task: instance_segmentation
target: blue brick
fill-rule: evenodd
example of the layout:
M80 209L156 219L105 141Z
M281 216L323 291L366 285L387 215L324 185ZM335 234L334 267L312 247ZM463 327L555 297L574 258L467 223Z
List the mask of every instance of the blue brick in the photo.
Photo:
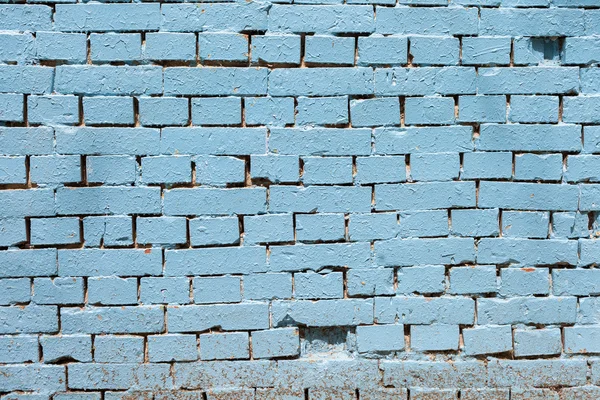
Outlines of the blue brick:
M549 273L547 268L503 268L501 271L501 281L499 293L505 296L520 296L543 295L549 294Z
M6 4L0 5L0 24L4 30L27 31L52 30L52 8L45 5Z
M559 238L572 238L587 237L589 234L588 227L589 219L587 214L584 214L572 212L555 212L552 216L552 236Z
M245 246L243 247L227 247L205 248L182 250L168 250L165 254L165 276L199 275L246 274L258 272L266 272L267 268L266 259L266 248L259 246ZM198 264L197 260L199 256L203 258L203 263Z
M595 111L600 107L600 96L579 96L575 97L571 96L564 97L563 112L563 121L569 123L596 123L600 122L600 119Z
M497 279L495 266L477 265L479 266L455 267L451 268L449 276L449 293L462 295L469 294L494 293L498 291Z
M446 236L448 233L448 213L444 210L426 210L424 211L404 211L399 213L399 218L398 235L401 237L429 237Z
M600 191L600 185L593 185L580 185L580 200L579 209L582 211L596 211L600 210L600 204L598 201L598 194Z
M162 93L163 82L162 75L162 68L158 66L94 66L79 65L75 66L57 66L54 86L55 92L65 94L113 95L146 95Z
M571 67L527 67L523 68L482 68L479 70L477 87L480 94L565 94L576 93L579 88L578 69Z
M407 98L405 101L405 123L408 125L439 125L450 124L454 122L454 100L450 98L438 97L424 97L422 98Z
M112 307L89 307L81 309L77 308L62 308L61 312L62 332L70 334L80 333L97 334L106 334L117 333L121 334L134 333L138 334L143 333L158 333L163 331L164 325L164 312L161 306L114 306Z
M442 293L445 289L445 267L440 265L433 265L429 266L415 266L400 268L397 275L398 282L397 293L402 294L408 294L412 293L425 294Z
M52 60L65 61L75 63L85 63L87 56L87 36L83 33L44 32L36 32L37 57L41 60Z
M65 359L71 359L82 362L88 362L92 360L92 341L91 336L81 335L61 335L59 336L43 336L39 339L43 349L44 363L50 363L59 362Z
M271 212L364 212L369 212L371 209L371 188L363 187L333 186L330 187L322 186L298 187L290 186L271 186L269 208Z
M358 65L362 66L377 65L397 65L406 64L408 57L408 41L406 37L398 36L384 36L374 35L369 37L361 36L358 39Z
M369 324L373 322L373 299L333 299L331 300L323 300L313 301L307 300L301 301L297 300L293 301L280 300L272 302L272 315L273 323L276 327L285 326L287 321L291 319L298 323L311 327L346 326L350 325Z
M245 178L245 162L235 157L213 156L198 156L193 158L196 168L196 182L202 184L207 185L222 186L228 183L237 183L244 182Z
M440 209L452 207L475 207L475 202L474 189L475 185L471 182L424 182L420 183L377 185L375 188L376 209L380 211L400 209L409 210L436 209Z
M32 304L25 306L16 306L3 308L3 312L5 321L0 328L0 334L33 333L58 333L58 312L56 306L36 305Z
M395 95L420 96L467 94L475 94L476 90L476 76L475 69L470 67L432 67L410 68L378 68L375 72L375 94L388 96Z
M288 69L275 69L270 72L269 77L269 94L273 96L325 96L354 95L363 95L372 94L374 89L373 80L373 69L364 67L356 68L330 68Z
M142 160L142 180L146 183L168 183L191 182L191 158L187 156L157 156L155 157L144 157Z
M598 353L600 350L598 343L600 332L597 327L590 326L584 327L566 327L564 331L564 345L565 353L572 354L581 354Z
M158 154L160 133L159 129L143 128L114 128L110 127L104 128L73 127L73 128L56 129L56 145L57 151L63 154L105 154L109 155L126 154L139 154L149 155ZM116 136L120 140L113 140Z
M0 146L3 148L2 153L6 155L21 155L44 154L49 154L53 153L54 143L53 145L54 129L46 127L31 128L19 127L15 128L5 127L0 127Z
M58 124L73 125L79 123L79 99L75 96L34 96L28 96L27 104L28 110L28 119L30 123L45 124L53 125Z
M37 304L63 304L68 305L83 304L84 300L84 284L83 279L79 278L66 277L62 278L56 278L52 279L48 278L34 278L34 290L33 301Z
M161 149L164 154L199 154L232 155L262 154L266 152L266 129L262 128L164 128L161 133Z
M294 123L294 99L289 97L282 98L274 97L255 97L245 99L245 123L249 125L264 125L283 126Z
M379 268L375 269L354 269L347 272L347 290L349 296L362 296L385 295L394 294L394 270L391 268Z
M288 245L276 246L270 247L271 252L269 257L270 271L299 271L310 270L317 271L325 267L366 268L372 264L372 256L369 243L361 242L363 243L337 243L315 244L305 244L301 246Z
M600 13L595 10L587 10L584 15L585 21L585 33L588 35L597 35L600 31L597 23L600 18Z
M300 342L299 333L297 328L284 328L278 329L252 332L252 354L255 359L283 357L291 357L299 355L300 351Z
M600 72L595 68L580 68L581 89L581 93L588 93L592 94L597 93L600 87Z
M308 272L304 273L298 273L294 274L294 297L300 299L328 299L343 298L343 274L340 272L331 272L326 274L322 274L313 272Z
M95 337L94 344L94 360L97 362L120 363L139 363L143 362L144 354L144 337L126 336L103 336Z
M137 217L136 222L137 242L141 244L182 244L186 243L187 222L185 218L181 217Z
M249 342L248 333L244 332L236 332L234 333L227 333L205 334L200 334L200 357L202 360L243 359L249 358Z
M160 24L160 8L159 4L95 4L60 4L56 6L56 12L54 16L55 25L57 30L78 32L83 31L126 31L155 30L159 28Z
M551 10L545 9L515 9L511 8L491 9L482 9L479 26L479 33L485 35L541 36L581 36L584 32L583 10L579 10L559 9L555 8ZM531 24L531 20L539 21L539 23Z
M600 248L597 241L593 239L579 239L580 251L580 257L579 264L583 266L595 264L597 259Z
M163 200L164 204L164 215L195 215L199 214L216 215L249 214L256 214L266 212L266 190L263 188L233 188L229 189L209 188L203 188L185 189L173 189L165 191Z
M241 124L242 120L241 99L234 97L217 97L213 98L200 98L192 100L192 121L194 125L237 125Z
M374 31L374 11L372 7L368 6L354 5L351 7L346 7L342 5L274 5L269 11L268 29L275 32L279 31L283 32L306 33L312 32L319 33L368 33Z
M138 166L135 158L128 156L90 156L86 158L87 176L88 182L98 182L106 184L122 184L133 183L136 179L138 174L137 171Z
M149 249L83 249L79 250L60 250L58 256L59 276L86 276L90 277L99 276L137 276L160 275L162 268L162 263L160 251L153 251Z
M454 350L458 349L459 329L458 325L451 325L433 324L431 325L415 325L411 326L411 349L418 351L431 351Z
M65 217L63 218L39 218L31 219L31 236L30 240L32 244L37 245L64 244L80 243L80 222L79 218L73 217Z
M421 154L416 154L411 156L410 161L410 174L412 178L417 181L444 181L451 180L458 177L460 166L460 160L457 153L423 153Z
M13 190L0 192L0 200L6 207L3 216L9 218L13 217L36 216L53 216L55 213L55 205L51 198L52 190L48 189L37 189L33 190Z
M359 100L350 100L350 111L352 124L356 127L375 126L396 125L400 125L400 106L398 98L394 97L387 98L379 98Z
M555 40L547 38L518 37L514 39L513 45L514 49L514 63L520 65L537 65L554 64L558 63L560 59L559 46L559 42Z
M511 41L510 37L489 37L482 36L478 37L464 37L462 40L462 65L507 65L510 63Z
M0 61L5 62L11 62L13 61L19 63L30 62L35 54L35 38L29 33L16 33L8 32L0 34L0 39L3 43L3 48L0 49Z
M376 32L383 34L404 34L427 35L472 35L478 33L478 14L476 9L472 8L461 8L457 7L453 8L441 7L422 8L408 7L380 7L377 13Z
M83 104L84 120L87 125L106 125L110 124L119 125L133 125L134 121L134 106L132 97L108 97L101 96L97 97L87 97L83 98Z
M561 336L560 329L551 328L549 329L532 329L528 330L524 329L516 329L514 333L514 349L515 355L519 357L530 356L551 355L560 354L562 349Z
M382 266L394 266L392 265L408 266L417 264L457 264L474 261L475 257L474 242L472 238L446 238L422 239L393 239L375 242L375 246L376 262Z
M600 276L595 269L554 269L552 272L552 283L553 293L558 296L563 295L568 295L587 296L594 295L600 291Z
M110 33L100 34L92 33L90 37L91 59L94 61L106 62L115 61L127 61L140 60L142 53L142 44L141 35L137 33Z
M198 354L196 336L194 335L187 335L174 334L170 335L166 335L148 336L148 358L150 362L190 361L194 361L198 359Z
M219 326L225 331L232 330L246 330L267 329L269 325L269 311L267 303L254 302L256 303L227 304L205 305L196 305L169 307L169 332L196 332Z
M160 188L156 187L104 187L59 188L56 193L56 209L59 214L68 215L91 214L137 214L158 213L161 207L160 202Z
M160 382L167 382L169 378L169 366L165 364L143 364L139 366L132 364L77 364L69 367L69 374L71 378L70 387L75 389L90 390L110 389L115 390L123 390L131 388L131 382L136 382L136 387L142 394L144 390L157 389Z
M99 305L118 305L137 304L137 278L103 277L90 277L88 280L88 300L90 304Z
M443 324L472 324L474 320L475 307L475 303L473 299L462 297L449 297L431 298L427 299L423 297L407 297L397 296L388 298L381 297L375 299L375 315L378 323L393 323L398 317L398 322L409 324L431 324L436 322Z
M459 60L460 43L457 38L449 37L416 36L410 38L410 54L412 57L412 63L418 65L457 65Z
M563 174L563 162L561 154L536 154L527 153L516 155L515 160L515 179L520 180L560 180Z
M251 156L251 174L252 178L267 179L274 183L285 182L295 182L299 180L299 156L279 156L275 155L259 156Z
M475 152L471 153L465 153L463 157L463 167L461 173L461 179L484 179L507 178L511 178L513 166L512 165L512 153L508 152Z
M39 357L38 352L38 338L35 336L0 336L0 343L2 350L0 353L0 359L2 363L14 363L37 362Z
M351 37L342 37L318 35L305 37L305 49L304 62L311 64L354 64L355 52L355 39Z
M250 31L259 31L267 29L267 16L268 8L264 4L251 2L252 3L227 3L203 5L199 7L195 4L166 4L161 7L162 18L161 31L187 32L206 31L211 32L216 31L237 32L249 30Z
M27 175L25 165L25 157L10 157L0 156L0 184L25 184L27 179Z
M188 100L184 98L166 97L139 97L139 116L141 124L145 126L165 126L170 125L181 126L187 124L188 120Z
M511 96L510 109L508 117L511 122L529 123L534 122L554 123L558 122L559 102L558 97L552 96Z
M306 125L310 124L319 125L326 125L345 124L349 121L348 112L348 98L345 96L339 96L335 97L298 97L297 102L298 102L297 109L296 123L300 125Z
M292 274L286 273L269 273L265 274L253 274L243 277L244 298L248 300L288 299L292 297Z
M99 247L102 243L106 246L125 246L133 244L132 225L132 221L131 217L123 216L100 216L96 217L87 217L83 218L85 247Z
M505 96L460 96L459 101L459 115L458 120L462 122L505 122L506 118L506 100Z
M222 277L196 277L193 281L193 290L194 304L211 303L235 303L240 302L242 298L241 291L241 278L233 276L226 276Z
M478 205L483 208L497 208L531 210L546 210L573 211L577 209L578 199L578 188L574 186L555 184L520 183L506 182L482 182L480 186L480 191Z
M520 297L506 299L482 298L477 300L478 323L483 325L490 324L541 324L548 325L566 323L574 323L576 318L576 313L577 302L575 297L554 297L542 298Z
M498 209L488 209L486 210L472 209L470 210L451 210L452 223L451 232L461 236L472 236L476 237L493 236L499 236L499 227L498 218L499 214Z
M404 336L404 325L377 325L375 326L361 326L357 327L357 348L360 353L371 353L397 351L403 350L405 347Z
M239 226L239 220L235 217L223 217L209 218L194 218L189 221L190 227L190 237L192 246L197 246L223 244L234 244L239 243L240 239Z
M190 33L164 33L148 33L145 37L145 45L143 53L145 59L158 60L195 60L196 54L196 38L194 34Z
M199 56L201 61L247 61L249 56L248 39L245 35L230 33L200 33L198 36Z
M217 96L230 95L260 95L267 94L267 68L196 68L175 67L164 69L164 94L169 95L213 95Z
M11 250L0 252L0 260L6 267L0 272L0 277L28 277L51 276L56 275L57 270L56 259L56 249L41 249L37 250Z
M13 122L22 122L24 118L24 99L23 95L19 94L0 94L0 121Z
M502 213L502 233L503 237L517 237L538 238L543 239L547 237L549 233L550 214L546 212L532 212L506 211Z
M253 36L252 41L252 62L261 62L271 64L300 64L301 37L298 35L265 35L263 36Z
M559 263L563 263L577 265L577 247L576 242L564 240L549 240L541 241L533 239L515 238L484 238L479 241L477 259L481 263L495 263L499 264L510 263L519 263L527 265L542 265Z
M296 217L296 221L295 225L296 229L296 240L301 241L335 241L344 239L345 235L345 220L343 214L298 214Z
M190 303L190 297L189 292L190 284L187 277L150 277L140 279L140 301L145 304L186 304Z
M356 169L357 169L355 178L357 183L361 184L376 183L393 183L404 182L406 179L406 168L405 157L399 156L388 156L384 157L374 156L370 157L357 157L356 162Z
M2 218L0 221L0 246L6 246L8 247L26 241L26 227L24 219L12 218Z
M285 155L294 154L317 156L369 155L371 151L371 130L365 128L361 129L341 128L310 128L306 129L298 128L289 129L277 128L270 129L269 148L271 152Z
M30 279L22 278L17 278L13 279L0 279L0 305L11 305L19 303L28 303L31 298L31 286Z
M308 185L315 184L338 184L351 183L353 178L352 175L352 159L349 157L303 157L304 172L302 178L303 182Z
M511 326L484 326L470 329L464 329L463 332L465 354L470 355L477 355L502 353L512 351L513 347L513 336Z
M592 126L584 126L583 144L583 153L600 153L600 127Z
M0 93L14 93L37 94L45 94L52 92L52 82L54 74L53 68L34 66L2 65L0 68Z
M564 47L562 55L563 62L566 64L585 64L598 63L600 60L600 49L599 51L600 42L597 38L589 37L584 37L580 38L565 38Z
M384 129L376 129L373 136L375 144L375 154L395 154L449 152L461 152L473 150L472 138L472 131L469 127L453 126L451 127L432 127L408 128L399 130L390 128Z
M244 241L249 244L268 242L288 242L294 240L293 219L291 214L281 214L277 215L254 216L248 216L244 217Z

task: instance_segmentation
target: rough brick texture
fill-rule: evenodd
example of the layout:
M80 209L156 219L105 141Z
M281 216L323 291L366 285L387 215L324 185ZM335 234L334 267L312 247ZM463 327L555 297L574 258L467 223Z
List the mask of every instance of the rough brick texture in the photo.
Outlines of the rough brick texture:
M180 0L156 1L4 0L0 7L0 400L237 399L422 399L600 399L600 172L600 0L302 0L187 2Z

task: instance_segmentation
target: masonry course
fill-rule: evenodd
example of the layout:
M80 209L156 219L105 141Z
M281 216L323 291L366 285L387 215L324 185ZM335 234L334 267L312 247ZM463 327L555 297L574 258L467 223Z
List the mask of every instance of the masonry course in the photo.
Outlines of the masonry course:
M332 399L413 400L599 399L600 395L600 238L600 0L346 0L179 2L78 2L74 0L10 0L0 6L0 400Z

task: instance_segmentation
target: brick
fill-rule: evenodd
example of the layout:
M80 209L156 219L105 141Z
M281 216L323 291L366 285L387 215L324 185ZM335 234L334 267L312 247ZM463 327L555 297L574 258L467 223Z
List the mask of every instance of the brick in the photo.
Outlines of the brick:
M105 125L109 124L120 125L133 125L134 121L134 106L132 97L121 97L99 96L97 97L84 97L83 102L84 120L87 125Z
M278 327L285 326L294 320L298 324L302 324L311 327L345 326L349 325L368 324L373 323L373 301L369 299L334 299L330 300L320 300L316 301L302 300L286 301L288 300L276 300L272 302L271 310L273 327Z
M245 99L245 124L252 125L284 126L294 123L295 114L294 107L294 98L288 97L256 97Z
M289 64L298 65L300 62L301 38L299 35L261 35L252 37L252 61L273 64Z
M249 352L248 333L242 332L237 332L233 333L207 334L200 334L200 358L203 360L237 359L249 358Z
M559 99L555 96L518 96L511 96L510 107L508 118L510 122L528 123L532 123L536 122L541 123L558 123ZM564 122L568 122L566 118Z
M59 329L58 322L58 311L56 306L40 305L32 305L25 306L13 306L3 308L4 321L0 328L0 334L9 334L48 333L57 333Z
M562 348L561 336L560 329L540 329L532 330L516 329L514 333L514 351L516 356L552 355L560 353Z
M312 270L317 271L325 267L337 266L351 268L364 268L372 265L372 258L369 243L362 242L360 243L334 243L272 246L269 261L271 271L293 271Z
M556 184L518 183L506 182L482 182L480 186L480 190L478 206L484 208L493 208L497 207L507 209L538 210L548 210L573 211L577 209L578 193L576 186L571 186Z
M410 156L410 176L415 181L449 181L458 177L460 169L460 157L455 153L421 153Z
M555 212L552 217L552 233L553 237L562 238L575 238L588 236L588 225L589 219L587 214L572 212Z
M194 68L174 67L172 68L166 68L164 72L164 94L171 95L213 95L217 96L226 95L256 95L267 94L267 69L263 68Z
M132 217L122 216L98 216L94 217L86 217L83 219L84 231L84 238L86 247L99 247L102 242L106 246L125 246L133 244L132 221Z
M332 272L325 274L310 272L305 273L298 273L294 274L294 278L295 298L302 299L328 299L343 298L343 276L341 272Z
M58 336L40 336L40 344L42 345L44 361L46 363L54 363L67 359L83 362L90 362L92 359L92 341L91 336L81 335L62 335Z
M465 354L472 355L491 354L507 352L513 350L513 345L512 341L513 337L512 331L510 326L486 326L482 327L477 327L470 329L464 329L463 332L464 348Z
M481 68L479 71L477 87L480 94L564 94L577 93L579 86L577 75L577 69L569 67L527 67L525 68Z
M510 61L511 41L510 37L480 36L478 37L464 37L462 41L462 65L508 65Z
M359 36L358 41L358 65L364 66L375 65L398 65L407 63L408 50L407 52L408 41L406 37L396 36L385 36L374 35L370 36Z
M145 304L186 304L190 303L190 297L189 290L190 286L188 278L184 277L151 277L140 279L140 301Z
M57 274L56 249L37 249L35 250L10 250L0 252L0 263L4 266L0 273L0 277L7 278L53 276Z
M364 270L358 269L349 270L347 273L347 290L349 296L358 296L387 295L395 293L394 284L394 270L391 268L378 268L376 269L368 269Z
M240 125L242 120L241 111L241 99L236 97L217 97L213 98L200 98L192 100L192 122L196 125Z
M397 276L397 293L402 294L407 294L414 293L425 294L440 293L445 290L445 270L444 266L416 266L399 268Z
M86 34L82 33L46 32L36 32L37 56L40 60L54 60L65 61L75 63L85 63L87 56L87 39Z
M79 65L75 66L57 66L54 88L57 93L66 94L111 95L146 95L162 93L163 88L162 69L157 66L90 66ZM100 4L96 6L105 6Z
M47 124L57 124L74 125L79 123L79 102L77 96L67 95L63 96L59 95L44 96L40 95L33 95L28 97L27 101L28 113L28 119L30 123Z
M412 57L412 63L418 65L457 65L459 60L460 44L458 38L448 37L422 36L411 36L409 40L410 42L410 54Z
M460 176L463 179L507 179L512 177L513 171L513 155L509 152L474 152L463 154L463 164Z
M2 379L0 382L0 386L4 392L17 391L29 391L41 388L48 392L66 390L66 378L64 366L50 366L34 364L28 365L24 365L4 366L0 368L2 375Z
M170 250L166 251L165 260L165 276L191 275L220 275L228 273L241 273L245 274L257 272L266 272L266 251L264 247L258 246L247 246L243 247L204 248L185 250ZM198 264L196 261L199 256L204 258L203 264Z
M240 302L242 298L241 291L241 277L225 276L223 277L213 277L199 278L197 277L193 279L193 289L194 303L198 304L207 303L233 303Z
M516 237L537 238L544 239L549 235L550 215L546 212L531 212L507 211L502 213L502 233L503 237Z
M160 28L160 9L158 4L79 4L75 5L63 4L59 4L56 8L56 13L54 17L54 21L58 30L63 31L110 31L108 30L121 31L152 30Z
M270 72L269 77L269 87L268 94L275 96L327 96L350 95L364 95L373 94L374 89L372 68L363 67L353 68L321 68L299 69L275 69Z
M356 157L356 172L355 179L358 184L380 183L398 183L406 181L406 166L405 157L397 156L372 156L368 157Z
M52 30L52 8L46 5L5 4L0 7L0 25L2 25L4 30L27 31L48 30Z
M353 169L352 164L352 158L348 157L302 157L304 174L303 172L302 180L306 185L319 184L341 184L352 183L353 178L352 173Z
M429 325L415 325L411 326L411 349L419 352L434 351L454 350L458 349L459 333L459 327L456 325L450 325L433 324Z
M198 359L197 341L195 335L190 335L171 334L167 335L148 336L148 357L150 362L190 361L194 361Z
M577 246L575 246L575 242L563 240L548 240L539 242L534 239L514 238L485 238L480 240L478 247L477 261L483 263L509 263L519 262L526 265L542 265L560 263L577 264Z
M550 10L538 9L485 9L481 14L480 29L480 33L486 35L501 35L530 36L578 36L584 34L583 14L583 10L557 9ZM539 24L530 24L531 19L535 19Z
M118 333L122 334L131 333L159 333L163 331L164 327L164 312L162 306L116 306L112 307L89 307L84 309L70 308L62 308L61 312L62 332L70 334L79 334L83 333L92 334L103 334Z
M498 286L495 266L489 266L482 265L478 266L456 267L450 268L449 281L449 293L456 294L469 294L494 293L498 291Z
M101 128L92 128L83 127L79 128L68 128L57 130L56 135L56 145L57 151L63 154L87 154L120 155L125 154L151 155L159 153L159 143L160 133L158 129L144 128L113 128L109 127ZM116 136L120 140L113 140Z
M514 174L516 180L560 180L563 175L563 162L561 154L541 154L523 153L515 156L515 169Z
M371 353L397 351L404 350L405 346L404 333L404 325L375 325L373 326L361 326L357 327L357 348L360 353Z
M245 35L230 33L198 33L199 58L203 61L224 61L228 62L243 61L247 61L249 56L248 39ZM178 7L185 7L190 5L182 5Z
M477 95L473 96L459 96L459 115L458 120L462 122L505 122L506 118L506 101L505 96L493 95L488 96Z
M160 188L138 187L82 187L80 188L58 188L56 196L57 211L61 214L65 215L86 214L117 214L140 213L157 213L160 209Z
M0 286L0 305L11 305L19 303L28 303L31 298L31 284L29 279L21 278L16 278L14 279L0 279Z
M523 387L550 387L568 382L569 385L580 385L585 383L586 379L587 366L584 361L576 360L495 360L488 365L489 381L492 385Z
M478 33L478 21L476 9L436 7L426 8L398 7L390 8L380 7L377 14L376 29L376 33L387 34L441 35L469 35Z
M451 95L475 94L477 87L475 69L470 67L437 67L403 68L398 67L394 68L377 68L375 72L375 94L387 96L397 95L416 96Z
M144 356L144 338L140 336L119 336L103 335L95 338L94 343L94 360L97 362L120 363L142 363Z
M304 62L314 64L354 64L355 54L355 40L350 37L340 37L320 35L315 35L306 37L305 42L305 51Z
M478 321L479 324L516 324L520 323L527 324L545 324L574 323L576 318L576 297L534 298L522 298L516 297L507 299L477 299Z
M299 355L300 349L299 332L297 328L283 328L277 329L252 332L252 353L253 357L258 359L265 358L290 357Z
M239 224L238 218L234 217L200 217L189 220L190 237L192 246L196 246L222 244L234 244L239 243L240 239Z
M267 9L262 4L254 3L249 4L241 3L222 4L212 4L209 6L197 7L193 4L167 4L161 7L162 19L160 27L161 31L181 32L192 32L203 31L212 32L217 31L238 32L247 30L252 31L267 30Z
M345 236L345 220L343 214L298 214L295 222L296 230L296 240L301 241L332 241L343 240Z
M398 98L394 97L379 98L359 100L350 100L350 113L353 126L357 127L376 126L399 125L400 121L400 104Z
M235 155L262 154L266 153L266 129L262 128L163 128L160 142L161 152L164 154L186 154L209 155Z
M11 122L22 122L24 118L24 99L23 95L17 94L0 94L0 105L1 109L0 114L0 121Z
M547 295L549 292L549 276L548 269L544 268L503 268L501 271L501 282L499 292L505 296Z
M133 381L137 389L146 389L171 388L169 384L161 384L169 381L169 365L165 364L143 364L139 366L134 364L98 364L88 363L86 364L76 364L68 366L70 379L69 387L73 389L94 390L100 390L104 389L113 390L125 390L130 388Z
M312 5L281 5L275 4L269 12L268 27L270 31L281 32L307 33L309 32L334 34L343 32L352 33L369 33L374 31L374 12L372 7L359 5L348 7L341 5L324 5L320 6Z
M37 336L0 336L0 342L2 350L0 353L0 360L4 363L14 363L37 362L39 357L38 352L38 340Z
M80 222L79 218L69 217L65 217L61 218L38 218L32 219L30 223L31 236L30 240L32 244L40 245L61 244L66 244L79 243L81 239L80 236Z
M164 33L148 33L145 37L145 46L143 50L143 54L144 58L154 60L194 60L196 55L196 38L194 34L190 33Z
M0 184L25 184L27 179L26 174L25 161L25 157L0 157Z
M348 98L345 96L319 97L305 97L301 96L297 98L297 108L296 123L302 125L312 124L317 125L327 125L344 124L349 121L348 112Z
M269 329L269 311L267 303L262 303L254 302L252 303L228 304L200 305L176 306L168 308L168 312L169 318L168 322L169 332L174 333L196 332L205 330L219 326L225 331L234 330L244 330Z
M67 277L65 278L34 278L34 293L32 299L35 304L50 304L65 305L84 304L84 284L83 279Z
M475 206L475 202L473 186L471 182L424 182L422 183L394 184L384 185L376 185L375 192L376 209L380 211L399 209L408 210L431 209L441 209L451 207L470 207Z
M159 275L162 269L162 263L160 251L150 251L139 249L84 249L80 250L60 250L58 255L59 275L64 276L136 276Z
M54 69L46 67L34 66L2 65L0 68L0 76L1 80L0 87L0 93L14 93L37 94L46 94L52 92L52 82L54 75Z
M185 218L181 217L151 217L149 218L141 217L136 218L137 238L137 242L143 244L179 244L186 243L187 227L187 222Z
M140 121L143 126L166 126L170 125L179 126L185 125L188 121L188 100L184 98L170 97L149 97L143 96L139 98L139 113Z
M127 61L140 60L142 56L142 44L141 35L137 33L110 33L102 34L92 33L90 36L91 60L108 62L113 61Z
M120 305L137 304L138 293L137 278L105 277L90 277L88 280L88 302L97 305Z
M13 61L18 63L31 62L31 60L35 54L35 38L29 33L12 33L9 32L0 34L0 38L5 45L0 51L0 60L3 62L9 62Z
M475 311L475 303L473 299L462 297L436 297L432 298L395 296L397 297L375 297L375 320L379 323L383 324L390 323L396 323L396 319L401 323L413 325L418 324L422 325L435 323L444 324L456 324L469 325L473 324Z

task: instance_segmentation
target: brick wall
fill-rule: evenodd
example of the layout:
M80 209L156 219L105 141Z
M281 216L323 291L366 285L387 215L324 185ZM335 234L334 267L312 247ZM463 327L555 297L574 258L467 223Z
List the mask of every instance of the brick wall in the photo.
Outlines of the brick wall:
M1 400L334 399L489 400L600 399L600 238L600 20L600 0L306 0L287 1L94 3L71 0L25 0L0 4L0 394Z

